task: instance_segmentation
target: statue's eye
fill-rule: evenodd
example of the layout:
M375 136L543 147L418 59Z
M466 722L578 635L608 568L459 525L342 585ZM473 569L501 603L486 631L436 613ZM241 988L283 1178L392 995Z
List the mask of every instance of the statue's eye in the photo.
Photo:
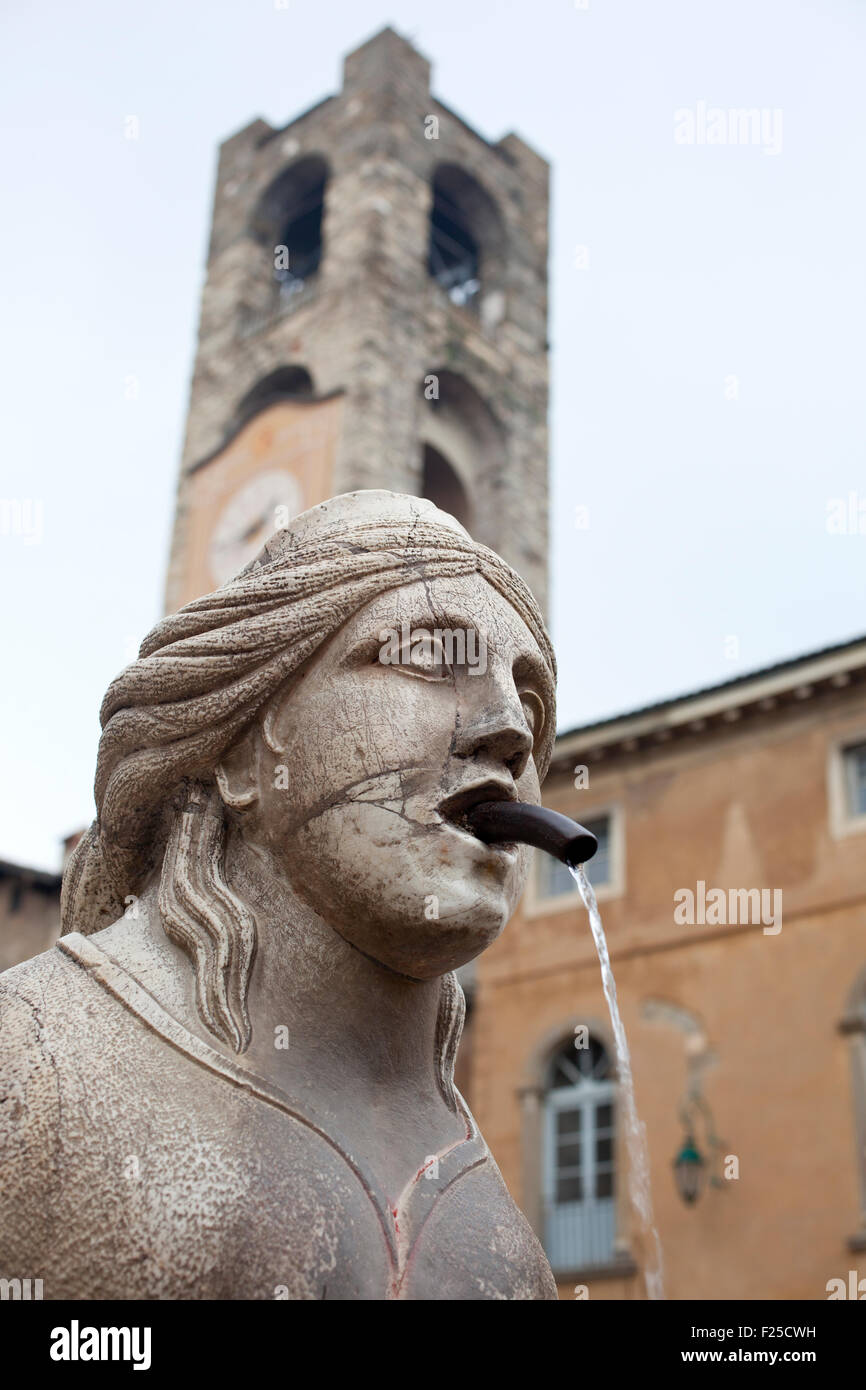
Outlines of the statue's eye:
M453 672L448 660L442 641L437 634L419 630L411 634L411 643L403 647L401 664L406 673L419 676L429 680L446 680L452 677Z
M402 629L382 630L379 634L378 644L361 648L362 657L368 661L416 678L434 681L454 680L453 655L442 639L441 631L421 628L411 629L407 626Z

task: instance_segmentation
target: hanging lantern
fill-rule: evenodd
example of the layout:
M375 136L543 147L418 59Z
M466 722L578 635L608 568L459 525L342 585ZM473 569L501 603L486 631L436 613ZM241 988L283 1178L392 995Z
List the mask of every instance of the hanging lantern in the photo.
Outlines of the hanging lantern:
M683 1145L673 1163L677 1187L680 1195L686 1204L691 1205L697 1200L703 1184L705 1161L696 1146L693 1135L687 1134Z

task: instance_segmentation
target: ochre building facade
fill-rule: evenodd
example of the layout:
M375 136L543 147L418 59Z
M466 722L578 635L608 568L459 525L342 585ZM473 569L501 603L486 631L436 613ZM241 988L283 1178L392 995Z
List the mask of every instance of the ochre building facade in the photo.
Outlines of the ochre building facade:
M560 736L544 803L607 832L597 890L632 1055L638 1110L648 1134L654 1200L669 1298L823 1299L832 1279L866 1275L866 645L863 640L649 710ZM562 1297L644 1298L641 1269L647 1253L636 1238L627 1193L625 1157L612 1034L586 913L564 883L545 883L538 864L518 914L477 966L470 1087L473 1107L512 1191L543 1239L575 1258L553 1260ZM592 1119L594 1085L604 1103L613 1093L613 1196L599 1199L587 1188L591 1126L583 1125L583 1200L567 1201L569 1164L557 1165L554 1119L568 1088L554 1083L555 1059L585 1037L584 1028L608 1055L599 1079L581 1076L572 1091L574 1113ZM703 1161L700 1196L687 1204L677 1186L673 1162L690 1138ZM588 1222L567 1224L592 1202L612 1207L600 1243Z

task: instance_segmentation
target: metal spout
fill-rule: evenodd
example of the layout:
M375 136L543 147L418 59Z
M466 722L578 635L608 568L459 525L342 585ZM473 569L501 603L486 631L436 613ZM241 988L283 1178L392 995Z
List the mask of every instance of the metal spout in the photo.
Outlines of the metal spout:
M518 801L496 800L475 805L466 815L465 819L474 834L486 843L522 842L545 851L570 867L586 863L598 850L598 841L590 831L566 816L544 807Z

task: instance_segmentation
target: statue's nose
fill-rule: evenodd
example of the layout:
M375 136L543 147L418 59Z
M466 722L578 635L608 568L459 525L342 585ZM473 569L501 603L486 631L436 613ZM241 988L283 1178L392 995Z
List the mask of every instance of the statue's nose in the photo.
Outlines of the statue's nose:
M453 746L454 755L463 758L483 757L494 763L504 765L516 781L526 769L533 745L532 734L527 725L519 698L515 692L513 699L507 695L475 697L470 705L462 704L459 710Z

